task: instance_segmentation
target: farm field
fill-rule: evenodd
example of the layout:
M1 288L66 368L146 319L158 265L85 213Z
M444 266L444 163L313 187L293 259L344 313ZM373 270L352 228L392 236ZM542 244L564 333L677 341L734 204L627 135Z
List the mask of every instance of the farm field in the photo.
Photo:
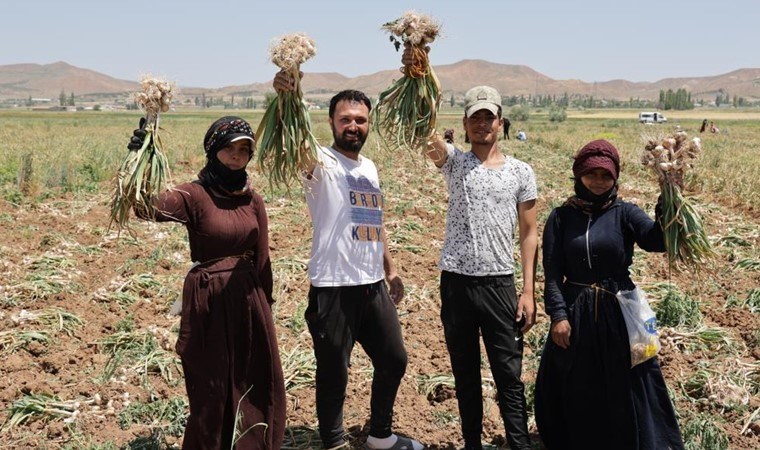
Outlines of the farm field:
M179 449L187 410L182 371L174 349L179 319L167 313L180 294L183 277L190 263L184 227L133 221L130 233L108 229L109 203L114 176L139 117L136 113L49 113L0 111L0 380L0 449ZM760 114L753 112L694 111L668 114L668 125L639 125L636 110L622 111L568 111L568 120L554 124L539 113L511 128L526 130L528 141L501 141L503 151L534 166L538 182L539 234L550 211L572 193L571 168L573 152L592 139L607 138L620 149L622 160L620 197L637 203L652 216L659 191L654 177L639 163L643 134L670 133L676 124L695 137L703 117L717 121L721 134L703 133L703 151L686 180L687 195L702 215L717 256L700 273L670 270L662 254L636 253L631 277L649 296L659 320L663 347L659 357L688 449L760 449L760 251ZM422 155L386 148L372 131L362 153L376 161L381 178L391 250L407 291L399 313L410 362L396 402L394 426L397 433L417 438L432 449L456 449L462 445L453 382L439 317L437 259L444 239L446 195L443 179ZM270 220L270 241L275 283L275 316L288 396L288 425L285 449L318 449L314 397L314 360L303 314L306 307L311 228L301 188L271 189L265 176L252 167L253 186L264 195ZM210 122L231 112L257 125L262 112L217 110L162 115L163 139L176 183L192 179L205 162L201 142ZM344 422L356 448L367 437L371 365L359 347L352 358ZM527 335L523 374L531 409L533 385L549 323L540 298L538 323ZM484 442L505 449L505 434L496 403L487 360L483 358ZM332 142L326 112L313 114L317 138L324 144ZM464 143L460 114L442 114L440 128L455 128L455 142ZM530 424L537 450L541 447L530 410ZM542 295L543 279L539 261L537 292Z

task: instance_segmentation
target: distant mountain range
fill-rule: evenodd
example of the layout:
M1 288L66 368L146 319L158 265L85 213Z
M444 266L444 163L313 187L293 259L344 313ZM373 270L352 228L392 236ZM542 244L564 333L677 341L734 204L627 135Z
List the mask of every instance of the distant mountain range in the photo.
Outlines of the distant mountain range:
M504 95L550 95L593 96L599 99L627 100L633 98L657 100L661 90L686 88L694 99L714 100L717 95L737 95L751 101L760 100L760 68L746 68L715 76L668 78L653 82L632 82L624 80L614 80L590 83L579 80L555 80L524 65L499 64L481 60L463 60L454 64L434 66L446 101L452 95L460 97L472 86L481 84L492 85ZM0 100L38 98L58 99L61 92L96 98L122 97L138 88L137 82L118 79L87 69L76 67L64 62L43 65L30 64L0 65ZM306 73L302 84L306 97L325 98L340 90L349 88L361 90L372 96L376 96L401 74L398 70L388 70L351 78L335 73ZM212 95L234 95L242 97L261 97L272 90L271 82L222 87L180 87L180 93L185 96Z

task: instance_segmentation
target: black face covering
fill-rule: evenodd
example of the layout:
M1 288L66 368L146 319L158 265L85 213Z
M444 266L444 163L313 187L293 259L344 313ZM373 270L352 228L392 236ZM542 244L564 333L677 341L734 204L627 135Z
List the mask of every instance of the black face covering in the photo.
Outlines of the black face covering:
M576 179L575 182L574 189L577 196L583 200L593 203L604 203L608 201L612 195L617 196L617 190L615 185L609 190L601 194L595 194L588 189L583 183L580 179Z
M584 185L580 179L576 179L574 187L575 192L575 196L568 199L568 203L587 212L597 212L605 209L612 205L617 198L617 185L614 185L611 189L604 193L598 195L593 193Z
M236 116L225 116L214 122L208 130L204 139L204 146L207 158L206 166L201 171L198 176L200 181L206 186L215 187L220 187L227 191L232 192L244 189L247 185L248 178L245 168L233 170L224 165L217 157L218 151L230 144L234 140L241 138L249 138L254 141L255 136L248 122ZM254 142L252 142L252 151Z
M234 170L230 169L218 160L215 154L209 156L206 167L202 170L198 176L201 182L207 186L218 186L229 192L234 192L244 189L247 185L248 177L245 168Z

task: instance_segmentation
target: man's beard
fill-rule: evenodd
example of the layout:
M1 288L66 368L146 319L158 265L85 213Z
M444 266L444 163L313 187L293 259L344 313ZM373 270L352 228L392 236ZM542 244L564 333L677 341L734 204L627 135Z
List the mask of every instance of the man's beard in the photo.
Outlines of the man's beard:
M362 135L360 131L358 131L355 133L358 139L354 140L350 140L346 139L346 134L349 132L344 132L342 136L339 136L333 131L334 142L336 147L344 151L359 153L363 145L367 138L367 135Z

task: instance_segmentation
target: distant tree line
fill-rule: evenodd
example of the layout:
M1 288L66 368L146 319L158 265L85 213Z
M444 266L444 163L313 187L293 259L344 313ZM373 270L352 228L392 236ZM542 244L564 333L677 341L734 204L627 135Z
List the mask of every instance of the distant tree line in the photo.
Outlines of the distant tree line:
M59 95L59 100L60 106L75 106L75 96L73 92L72 91L68 97L67 96L64 90L62 89Z
M565 93L562 95L515 95L502 97L502 106L511 107L517 105L524 105L532 107L545 108L555 107L562 108L652 108L656 107L656 102L650 100L631 97L627 100L608 99L600 98L591 95L571 94Z
M551 94L520 95L502 96L502 107L509 108L516 106L525 106L539 108L549 108L553 107L564 108L615 108L679 110L692 110L696 105L705 107L708 102L703 99L695 100L690 92L682 88L675 90L669 89L660 91L658 100L643 99L638 97L630 97L626 100L601 98L591 95L565 93L561 95ZM715 107L729 104L735 107L755 107L760 106L760 102L756 101L753 102L736 95L732 97L722 89L714 101ZM457 99L453 93L449 96L447 104L452 107L463 106L462 99Z
M715 106L727 105L731 105L734 107L738 107L753 106L753 104L749 102L743 97L735 95L731 97L728 92L721 90L717 95L715 101Z
M237 97L233 94L229 96L208 96L204 93L199 96L194 96L194 103L195 107L208 108L221 106L224 109L255 109L259 107L259 101L258 101L251 97ZM272 95L276 95L273 92Z
M660 89L659 97L658 108L666 110L687 110L695 108L692 100L691 93L687 91L683 88L679 88L675 93L671 88L666 91Z

